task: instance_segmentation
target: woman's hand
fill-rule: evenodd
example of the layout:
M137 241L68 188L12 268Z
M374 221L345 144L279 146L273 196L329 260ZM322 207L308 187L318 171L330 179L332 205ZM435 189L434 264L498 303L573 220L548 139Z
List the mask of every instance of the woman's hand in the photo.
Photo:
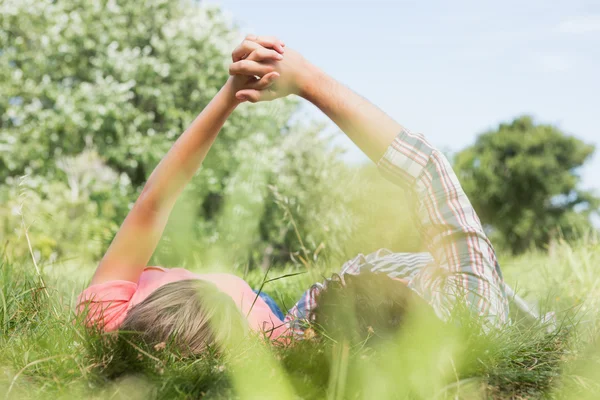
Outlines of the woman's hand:
M268 90L281 75L276 70L276 63L283 60L283 55L285 51L285 44L277 38L264 36L249 36L232 52L232 62L229 70L231 77L227 83L233 96L244 90L254 90L259 91ZM238 101L244 101L244 100L236 96ZM243 71L243 73L238 73L238 71Z
M285 48L284 44L276 39L249 35L238 49L233 53L233 63L230 67L230 74L235 77L245 77L250 80L246 86L242 85L236 92L236 98L240 101L248 101L253 102L268 101L287 96L291 94L303 95L305 89L311 80L311 74L314 69L299 53L289 48ZM266 55L265 51L270 51L282 57L274 57L263 62L258 65L239 56L250 52L255 51L257 55ZM256 80L255 76L262 76L262 80Z

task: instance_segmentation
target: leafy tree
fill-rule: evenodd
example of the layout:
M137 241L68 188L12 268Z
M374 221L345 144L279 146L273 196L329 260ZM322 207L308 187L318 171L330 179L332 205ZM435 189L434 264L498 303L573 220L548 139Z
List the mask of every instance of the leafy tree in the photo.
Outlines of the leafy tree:
M90 237L109 238L126 212L137 191L174 140L213 97L227 78L231 50L240 37L216 6L207 6L195 1L150 0L143 2L104 0L70 0L66 1L6 0L0 3L0 174L0 197L5 205L19 206L23 191L33 191L35 200L26 212L45 212L43 219L33 216L32 234L52 238L87 238L91 235L57 234L57 230L82 229L92 227L93 218L107 222L95 224L102 234ZM335 249L326 234L342 240L352 233L341 227L345 201L341 190L330 190L330 183L343 169L336 157L328 153L329 142L321 137L318 125L288 123L299 103L290 99L275 102L241 106L227 122L198 176L187 189L167 233L167 237L156 257L167 264L181 261L177 254L187 248L213 249L217 243L233 261L262 260L269 246L280 249L267 257L286 261L300 246L284 210L276 201L276 197L286 198L300 235L307 236L304 245L315 249L323 242L328 242L328 249ZM96 206L73 207L74 198L60 191L77 192L75 177L85 165L71 164L67 174L64 160L73 160L85 153L97 154L114 172L116 190L127 194L111 196L104 186L76 197L77 202L96 202ZM0 230L10 235L18 224L9 220L14 213L6 207L0 214ZM69 217L52 223L62 209L70 209ZM80 217L91 223L83 227L67 223ZM101 214L106 202L117 202L109 214ZM95 258L105 245L93 246ZM62 243L49 240L58 252ZM331 200L318 201L323 194ZM92 168L99 173L104 168Z
M594 153L594 146L566 134L554 126L534 123L530 116L522 116L509 123L501 123L498 129L481 134L474 144L457 154L455 158L455 167L465 190L469 194L475 208L484 223L492 226L495 236L515 253L521 252L532 246L544 246L551 237L559 235L568 238L576 236L590 226L589 215L598 209L599 199L590 192L579 189L580 178L577 171Z
M236 35L216 8L200 7L196 2L146 1L143 7L134 2L68 0L55 2L10 0L3 3L0 36L0 84L1 140L3 152L0 170L0 179L27 173L41 173L48 175L56 171L53 157L78 154L88 145L93 145L115 170L127 173L135 186L144 182L148 174L176 137L215 94L227 77L226 63ZM281 102L274 106L264 105L243 109L231 117L209 162L225 166L219 170L208 168L213 180L222 180L224 171L235 169L235 162L228 156L239 139L261 131L270 139L279 135L295 106L291 103Z

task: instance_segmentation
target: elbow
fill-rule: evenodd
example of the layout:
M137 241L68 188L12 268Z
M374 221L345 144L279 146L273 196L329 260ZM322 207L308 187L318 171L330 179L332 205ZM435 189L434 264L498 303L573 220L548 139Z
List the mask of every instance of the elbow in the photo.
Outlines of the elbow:
M155 190L153 190L152 186L147 184L143 189L138 198L134 207L141 208L151 211L158 211L160 208L160 200L159 200Z
M166 208L165 200L161 198L160 194L150 186L146 185L142 191L135 204L134 208L138 210L140 214L147 215L150 219L158 215L161 215Z

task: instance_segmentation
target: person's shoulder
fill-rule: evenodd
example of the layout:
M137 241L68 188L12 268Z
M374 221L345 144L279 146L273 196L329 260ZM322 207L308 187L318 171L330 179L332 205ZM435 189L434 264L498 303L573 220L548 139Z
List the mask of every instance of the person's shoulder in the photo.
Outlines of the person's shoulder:
M99 302L97 301L129 300L137 288L137 284L131 281L119 280L112 280L106 282L90 285L81 292L78 297L78 304L90 301Z
M130 281L118 280L114 280L88 286L77 298L75 313L83 318L84 324L90 327L95 326L105 331L109 331L117 329L120 324L124 319L132 299L137 290L138 285Z

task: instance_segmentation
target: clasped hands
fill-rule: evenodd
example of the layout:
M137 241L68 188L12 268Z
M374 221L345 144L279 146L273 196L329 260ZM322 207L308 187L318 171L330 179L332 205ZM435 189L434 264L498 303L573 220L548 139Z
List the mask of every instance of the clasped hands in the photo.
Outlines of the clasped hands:
M232 87L237 101L242 102L246 101L254 103L261 101L268 101L294 94L302 96L310 79L309 76L310 66L300 54L290 48L286 48L285 43L275 37L248 35L232 53L232 63L229 68L230 78L229 83Z

